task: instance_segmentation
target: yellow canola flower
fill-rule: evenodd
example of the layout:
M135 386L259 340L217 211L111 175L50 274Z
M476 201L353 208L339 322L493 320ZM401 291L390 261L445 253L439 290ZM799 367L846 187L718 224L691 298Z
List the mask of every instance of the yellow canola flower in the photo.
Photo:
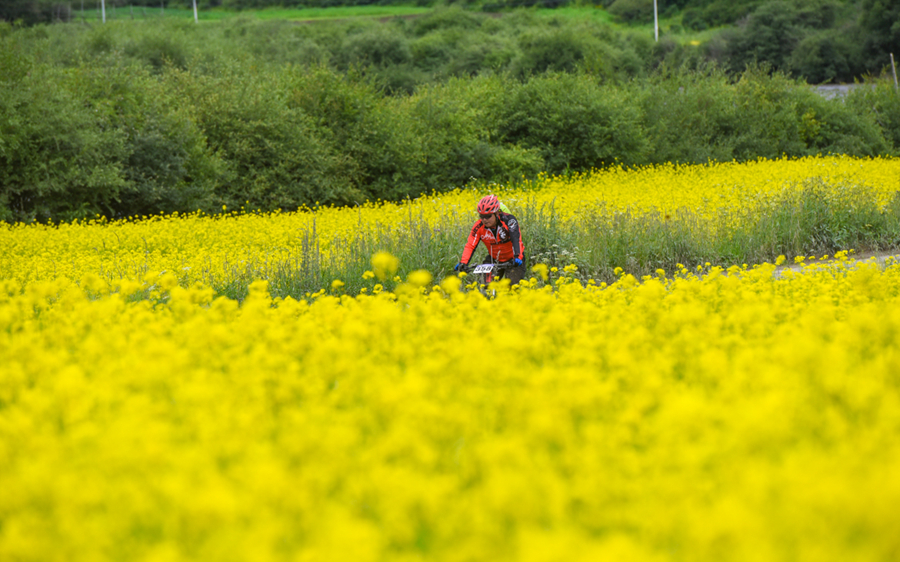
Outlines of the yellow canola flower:
M467 188L399 203L374 202L351 208L320 207L295 212L253 213L220 213L212 217L196 213L123 220L94 219L58 224L0 224L0 279L11 279L21 284L63 277L77 283L88 273L96 275L112 289L120 279L144 280L150 272L173 272L183 288L199 282L212 287L242 285L254 278L272 279L285 269L294 271L326 264L339 268L350 260L356 239L386 240L404 248L413 225L418 233L458 233L461 241L472 224L472 210L482 194ZM612 229L618 216L670 216L666 223L672 229L683 219L696 235L723 235L743 225L756 224L760 213L795 203L812 190L829 203L849 207L863 200L886 208L900 187L900 159L859 159L836 156L688 166L670 164L625 170L616 168L563 177L545 177L513 187L498 188L497 194L517 214L552 207L563 228L576 228L586 214L607 218ZM379 257L381 281L395 278L400 266L386 255ZM522 221L527 243L529 225Z
M418 270L411 273L408 278L408 282L412 285L419 288L424 287L430 284L433 278L430 272L423 270Z
M452 276L448 276L442 280L440 287L445 293L450 294L455 293L459 291L462 283L458 277Z
M489 299L454 276L435 281L428 273L401 271L398 257L377 253L362 278L382 281L353 297L339 286L310 288L303 299L272 298L268 282L280 273L340 271L355 239L407 241L414 222L423 236L468 231L480 192L461 190L411 201L266 214L176 215L117 221L98 219L53 225L0 225L0 560L96 559L289 560L763 559L882 560L899 551L896 524L900 356L900 266L849 262L850 251L799 271L762 266L677 266L677 275L637 278L616 267L615 284L580 284L572 274L549 286L549 268L539 262L517 290L499 290ZM900 187L900 160L828 157L702 166L666 165L552 178L496 191L515 212L553 207L563 225L585 215L659 213L672 229L689 214L697 231L753 222L762 211L794 201L810 188L830 202L874 201L886 206ZM243 303L216 292L230 284L248 288Z
M158 280L158 284L161 289L166 291L170 290L178 285L178 279L174 274L170 272L166 272L160 276Z
M555 290L525 286L490 299L477 292L462 293L456 276L442 280L440 291L410 290L412 279L397 293L334 296L319 290L307 301L270 298L266 280L253 281L243 302L215 296L206 286L174 287L166 302L130 301L120 291L97 295L84 285L66 280L0 285L0 490L0 559L51 559L322 560L353 559L508 560L583 559L672 560L672 545L693 561L733 558L844 560L884 560L900 546L894 529L900 485L894 477L900 452L896 434L900 417L900 266L837 261L781 277L771 265L639 281L627 273L607 288L570 281Z
M399 259L387 252L378 252L373 256L371 261L373 268L374 274L382 281L389 277L394 276L399 267Z

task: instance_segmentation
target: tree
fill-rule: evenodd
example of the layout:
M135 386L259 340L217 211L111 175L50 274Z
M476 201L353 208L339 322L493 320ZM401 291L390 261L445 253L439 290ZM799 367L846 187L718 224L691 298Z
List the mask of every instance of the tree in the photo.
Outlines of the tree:
M900 4L895 0L863 0L859 24L864 33L865 40L863 48L868 71L878 72L890 63L890 53L894 53L895 59L900 53Z
M745 26L739 32L729 46L731 67L734 72L741 72L749 64L755 61L768 63L773 70L781 70L786 68L788 59L803 37L803 30L795 23L799 12L794 4L780 0L776 0L762 5L750 15Z
M50 21L52 12L52 5L50 1L46 0L4 0L0 5L0 20L5 20L11 22L20 21L27 25Z

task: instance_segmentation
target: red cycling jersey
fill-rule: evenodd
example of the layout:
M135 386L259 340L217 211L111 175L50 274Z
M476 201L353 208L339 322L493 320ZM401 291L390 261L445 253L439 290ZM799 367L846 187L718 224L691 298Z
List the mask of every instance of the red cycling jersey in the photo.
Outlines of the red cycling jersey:
M469 262L479 242L483 242L488 250L491 261L504 262L517 258L524 259L524 247L518 222L513 215L499 211L497 225L492 229L485 227L482 221L478 220L474 225L469 236L460 261L465 264Z

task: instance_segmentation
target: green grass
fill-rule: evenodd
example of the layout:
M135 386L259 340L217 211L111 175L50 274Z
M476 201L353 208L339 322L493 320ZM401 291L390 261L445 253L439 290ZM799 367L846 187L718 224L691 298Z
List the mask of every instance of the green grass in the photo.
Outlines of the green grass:
M554 9L540 8L535 10L536 15L545 18L575 19L581 21L590 20L616 25L610 13L601 7L583 6L573 6Z
M198 20L203 21L217 21L238 18L246 18L260 20L280 20L304 22L369 18L385 18L422 15L432 12L435 8L409 5L367 5L363 6L340 6L325 8L312 8L294 9L276 8L236 11L217 8L198 11ZM609 12L600 7L571 6L555 9L537 8L533 9L534 14L545 20L561 19L600 22L621 30L630 30L653 35L653 24L627 25L616 22ZM190 20L194 17L192 9L168 8L161 10L159 6L135 6L108 6L106 12L107 21L113 20L170 19ZM679 33L669 35L682 44L694 41L705 42L721 29L711 29L700 32L684 30ZM101 21L101 11L95 7L82 11L76 3L72 12L72 21ZM660 36L666 34L672 25L680 26L680 16L660 19Z
M279 8L256 10L233 11L221 9L198 10L198 21L218 21L241 17L262 20L312 21L316 20L395 17L424 14L430 12L432 8L412 6L387 6L370 5L366 6L342 6L330 8L285 9ZM169 8L161 10L159 6L134 6L114 7L108 6L106 10L107 21L113 20L142 19L194 19L193 9ZM80 4L73 6L72 17L73 21L101 21L101 12L98 8L80 10Z
M630 30L640 32L646 32L649 36L653 36L653 21L637 24L624 24L617 22L609 12L601 7L581 6L573 6L554 9L535 9L535 13L542 18L572 19L582 21L589 20L605 23L619 30ZM706 42L714 36L721 32L722 28L712 28L698 32L682 28L681 32L673 33L668 32L672 26L681 27L681 13L675 16L659 19L659 33L660 37L667 34L681 44L686 44L692 41Z
M238 12L242 15L251 15L261 20L278 19L301 21L331 19L374 18L403 16L424 14L430 12L433 8L412 6L390 6L368 5L366 6L340 6L328 8L282 9L273 9Z
M732 219L744 212L741 208L720 211L720 219L710 229L710 221L685 208L674 211L669 219L654 211L644 213L587 211L575 221L562 220L552 203L539 203L527 199L510 208L524 226L527 267L540 263L561 269L573 263L579 268L574 278L611 283L617 279L617 266L640 278L662 269L671 275L682 264L692 271L706 262L724 267L771 263L781 254L790 260L797 256L833 254L840 250L875 251L900 248L900 196L884 207L878 205L864 187L849 185L845 187L852 195L843 202L836 200L821 181L809 180L792 197L776 197L753 221ZM416 269L428 269L437 283L452 272L452 267L457 261L472 223L465 216L449 215L432 222L411 212L406 222L388 228L380 226L362 228L351 238L323 239L313 223L301 233L301 256L278 263L267 261L224 265L222 270L210 271L210 280L202 280L220 294L242 301L254 279L268 279L272 296L301 299L338 279L344 282L343 292L356 295L364 286L370 291L377 280L363 280L362 273L371 268L370 257L378 251L387 251L400 259L402 279ZM347 249L329 257L319 250L327 246ZM486 254L480 245L470 263L479 263ZM384 285L391 290L395 284L389 280ZM223 272L226 282L217 281Z

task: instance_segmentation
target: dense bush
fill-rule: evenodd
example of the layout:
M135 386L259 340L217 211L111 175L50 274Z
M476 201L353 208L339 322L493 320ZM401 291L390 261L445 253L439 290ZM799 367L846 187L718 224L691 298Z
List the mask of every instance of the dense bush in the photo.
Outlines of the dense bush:
M738 2L731 0L713 0L709 1L697 0L688 0L684 5L682 16L683 25L688 28L699 31L707 28L733 24L746 16L762 2L758 0L753 0Z
M571 27L551 27L547 29L533 31L522 35L519 39L520 54L511 64L511 73L522 77L549 72L574 72L582 66L585 58L608 49L605 43L579 29Z
M0 20L5 20L11 22L19 21L25 24L33 24L41 22L51 21L53 12L53 3L49 0L5 0L0 6Z
M145 213L149 210L167 212L210 208L213 203L213 189L219 178L221 163L209 149L204 133L187 112L189 107L166 82L153 78L147 70L130 66L111 64L80 69L72 75L70 86L96 115L103 115L105 126L121 133L124 140L124 150L120 164L122 185L109 207L113 215L124 216Z
M100 213L113 216L210 207L217 162L208 151L201 130L187 117L182 104L143 69L112 65L105 67L79 68L72 72L36 65L17 79L0 81L0 132L4 141L0 146L0 213L7 219L72 219Z
M633 23L653 21L653 10L654 4L653 0L616 0L608 7L608 11L619 20L625 22Z
M583 170L611 165L619 162L629 165L645 162L649 148L640 121L640 113L635 104L629 102L627 94L618 88L599 89L590 77L567 74L553 74L533 79L522 85L511 88L496 118L499 141L539 151L544 160L547 170L553 173Z
M705 30L710 26L703 14L702 10L695 8L687 8L682 14L682 24L684 28L695 31L701 31Z
M756 67L745 72L736 84L731 84L723 71L713 69L701 72L671 72L664 69L650 80L643 93L642 105L647 135L654 150L649 157L652 162L746 161L759 157L772 158L833 153L866 156L891 153L897 145L887 138L887 130L875 120L873 112L846 104L839 100L826 100L811 89L800 86L781 74L770 75L763 69Z
M717 60L736 72L741 72L751 63L764 63L774 70L782 70L813 83L837 81L852 81L865 67L861 59L859 28L848 17L848 7L834 0L806 0L799 2L788 2L784 0L770 0L761 4L735 28L727 29L718 36L726 45ZM704 25L692 13L686 25L698 30ZM838 21L844 22L840 28L834 27Z
M841 83L852 82L854 78L853 69L858 68L857 51L850 39L838 31L829 30L809 35L799 42L787 62L787 66L794 75L804 77L808 82L817 84L835 82Z
M682 162L730 161L733 157L738 124L738 110L733 98L733 89L723 71L708 68L697 72L671 71L665 66L649 80L642 92L640 100L647 140L652 148L648 160L653 163Z
M856 114L865 115L870 115L882 132L887 140L896 150L900 148L900 95L891 80L885 80L875 83L869 83L855 89L848 94L847 104Z
M215 189L218 200L233 208L247 203L255 209L294 208L303 204L347 204L360 199L362 195L353 190L339 156L328 142L320 137L313 118L289 103L286 95L285 73L261 72L254 68L236 64L224 64L213 74L182 73L173 70L168 79L169 85L190 108L192 118L203 131L210 151L223 161L223 169Z
M18 80L4 81L0 86L0 216L5 220L70 219L90 215L96 212L110 213L117 197L125 182L121 172L127 153L125 136L122 131L108 127L104 116L95 113L81 103L77 94L65 88L63 72L56 69L31 68L27 75Z
M889 65L889 53L894 53L895 57L900 56L900 3L890 0L862 0L860 26L863 32L863 54L866 66L870 71L876 73Z
M774 70L785 69L791 53L803 38L802 28L798 24L798 10L794 4L783 0L774 0L763 5L751 15L739 34L734 35L730 43L729 62L732 70L739 72L752 62L767 62Z
M785 154L793 156L823 154L851 154L859 156L871 156L888 153L892 150L871 114L856 113L840 100L826 100L808 88L801 87L781 75L770 76L757 68L746 71L735 87L735 100L741 119L738 125L734 158L741 161L758 157L775 158Z

